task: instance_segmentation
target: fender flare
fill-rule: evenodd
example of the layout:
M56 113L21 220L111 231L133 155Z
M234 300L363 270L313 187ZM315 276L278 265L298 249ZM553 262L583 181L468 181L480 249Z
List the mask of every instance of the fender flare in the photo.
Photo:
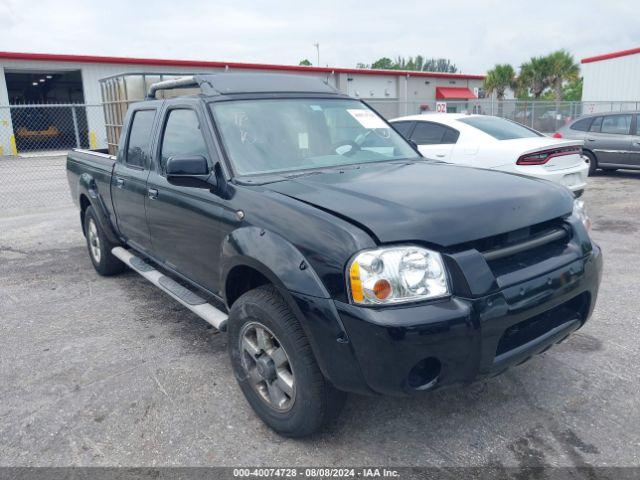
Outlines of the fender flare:
M354 389L361 393L370 392L359 375L350 371L349 382L343 383L344 369L335 366L340 363L335 361L336 356L342 359L350 365L358 364L347 333L330 296L320 278L298 248L279 235L256 227L244 227L235 231L225 238L222 247L220 277L221 292L229 308L226 292L228 274L237 266L253 268L260 273L277 288L293 312L305 332L322 373L336 385L342 385L344 389ZM302 309L309 309L306 313Z
M265 276L268 280L281 289L321 298L330 298L329 293L317 274L303 255L295 246L279 235L257 227L244 227L234 231L225 238L222 244L220 264L220 280L219 285L223 286L222 291L226 301L226 282L229 273L235 266L244 266L253 268Z
M110 242L114 244L122 244L117 231L112 224L109 218L108 210L102 197L99 193L97 187L95 180L88 173L82 173L78 179L78 203L81 204L80 200L83 195L87 197L95 213L96 218L102 230L105 234ZM81 218L83 221L84 215L81 209ZM82 226L84 233L84 222Z

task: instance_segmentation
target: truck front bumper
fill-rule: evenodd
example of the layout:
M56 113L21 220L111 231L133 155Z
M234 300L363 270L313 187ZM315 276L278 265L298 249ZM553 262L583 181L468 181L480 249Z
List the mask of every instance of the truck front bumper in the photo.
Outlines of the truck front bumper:
M473 381L480 378L496 375L561 341L584 324L593 310L601 277L602 259L600 249L595 246L589 255L553 271L480 298L462 298L454 296L444 300L389 308L365 308L334 301L335 309L325 309L324 315L329 315L331 310L337 315L346 333L346 338L338 338L331 355L324 354L319 360L323 371L337 387L346 390L392 395L414 394L450 384Z

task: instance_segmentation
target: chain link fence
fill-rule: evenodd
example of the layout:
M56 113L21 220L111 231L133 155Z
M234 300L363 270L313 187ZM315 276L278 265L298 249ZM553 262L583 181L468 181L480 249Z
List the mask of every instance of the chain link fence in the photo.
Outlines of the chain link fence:
M36 212L46 209L59 208L71 205L66 181L65 166L65 155L70 148L107 148L107 142L103 105L71 104L44 104L0 106L0 217ZM429 114L443 108L448 112L485 114L505 117L546 133L552 133L566 123L584 114L640 110L640 102L541 102L510 100L500 102L489 99L439 102L434 100L403 102L395 100L370 100L369 104L388 119L415 114Z
M70 206L71 202L66 180L65 162L66 152L73 148L106 148L106 137L102 105L70 104L40 104L38 105L22 105L0 106L0 217L28 214Z
M102 105L70 104L46 104L28 105L20 105L0 106L0 157L22 154L33 154L39 152L66 151L72 148L102 148L106 146L106 140L104 114Z
M435 100L404 102L393 100L372 100L366 102L388 119L409 115L434 113L444 109L449 113L467 113L493 115L510 119L544 133L551 134L567 123L583 115L594 113L599 113L640 110L640 102L575 102L535 101L508 100L500 101L489 99L479 99L464 101L441 101Z

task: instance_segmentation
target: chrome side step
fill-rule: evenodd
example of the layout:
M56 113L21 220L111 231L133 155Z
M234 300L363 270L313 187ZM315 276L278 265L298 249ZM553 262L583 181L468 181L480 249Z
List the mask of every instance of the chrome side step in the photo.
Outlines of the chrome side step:
M226 327L228 315L216 308L198 295L157 270L147 263L129 251L122 247L116 247L112 249L112 254L122 261L128 266L153 284L220 331L226 331Z

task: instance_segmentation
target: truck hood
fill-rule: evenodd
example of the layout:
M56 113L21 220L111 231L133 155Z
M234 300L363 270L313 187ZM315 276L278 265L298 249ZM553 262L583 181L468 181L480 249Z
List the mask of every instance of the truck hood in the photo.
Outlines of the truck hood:
M569 190L549 182L501 172L423 161L418 162L370 164L346 168L340 171L320 172L271 184L267 188L329 212L360 226L381 243L414 241L427 242L444 247L491 236L540 223L572 212L573 197Z

